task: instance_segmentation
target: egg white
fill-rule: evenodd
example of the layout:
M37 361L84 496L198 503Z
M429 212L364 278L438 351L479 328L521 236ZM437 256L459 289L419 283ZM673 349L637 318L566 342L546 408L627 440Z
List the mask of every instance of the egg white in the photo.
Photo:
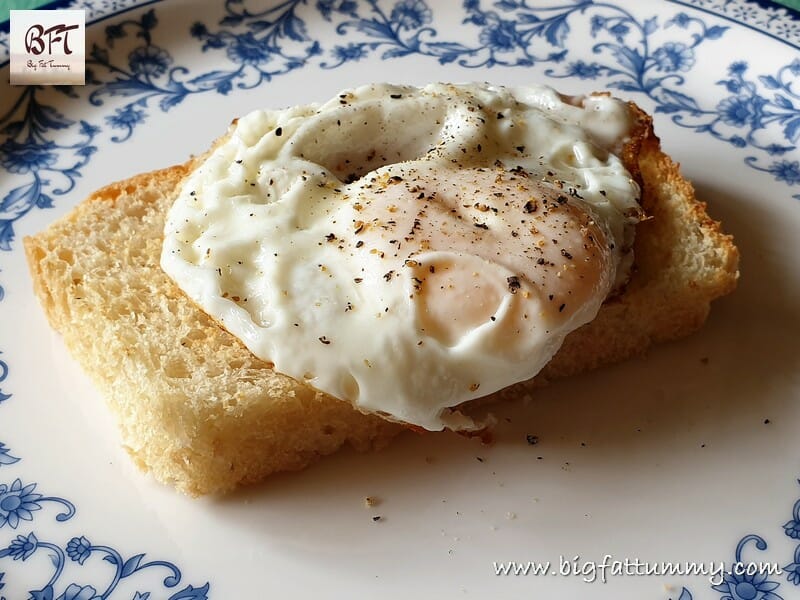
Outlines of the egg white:
M325 104L251 113L237 122L229 136L186 181L166 222L161 266L193 300L275 369L367 411L432 430L477 427L453 407L533 376L551 359L569 332L592 319L610 291L628 276L631 230L640 217L637 186L617 155L631 127L626 106L604 95L568 102L548 87L503 88L486 85L430 85L424 88L378 84L343 92Z

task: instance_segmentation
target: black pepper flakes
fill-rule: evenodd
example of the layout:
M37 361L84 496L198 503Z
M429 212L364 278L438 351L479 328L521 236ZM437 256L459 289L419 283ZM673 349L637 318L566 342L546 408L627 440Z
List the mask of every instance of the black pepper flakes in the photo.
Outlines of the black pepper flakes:
M331 344L331 340L327 339L327 337L325 336L320 336L318 339L322 344L327 345Z
M517 276L511 276L507 278L508 289L513 295L521 288L521 284Z
M526 442L530 445L537 445L539 442L539 437L536 435L531 434L527 434L526 437Z
M282 127L279 127L275 129L275 135L279 137L282 136L283 130L282 132Z

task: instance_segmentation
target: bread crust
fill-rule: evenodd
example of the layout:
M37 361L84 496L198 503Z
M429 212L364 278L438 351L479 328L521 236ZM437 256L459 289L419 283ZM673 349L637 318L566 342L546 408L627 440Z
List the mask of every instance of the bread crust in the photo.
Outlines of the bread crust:
M183 179L201 160L195 158L182 165L142 174L100 189L45 231L23 240L35 291L53 328L61 333L69 350L97 384L117 418L124 445L138 466L189 495L225 492L243 484L259 481L271 473L299 469L347 444L361 450L379 447L403 430L403 426L369 415L274 371L190 301L159 266L164 219ZM631 104L640 129L623 151L623 159L643 185L642 205L649 218L637 226L634 273L623 292L604 303L594 320L568 335L561 349L531 384L539 384L641 354L653 343L685 336L700 327L706 319L712 300L734 290L738 276L738 249L710 216L675 162L662 152L647 115Z

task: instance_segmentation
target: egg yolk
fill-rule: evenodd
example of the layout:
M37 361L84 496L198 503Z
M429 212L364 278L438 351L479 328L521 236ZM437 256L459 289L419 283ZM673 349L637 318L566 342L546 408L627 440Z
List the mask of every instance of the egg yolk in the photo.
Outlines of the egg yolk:
M360 228L356 243L364 258L395 259L402 261L401 275L406 277L408 298L415 306L417 328L447 346L452 346L486 323L503 328L507 343L530 328L522 322L535 318L546 328L557 330L594 298L596 304L603 301L614 275L608 234L595 221L587 204L579 201L570 193L532 177L522 170L507 170L501 165L488 168L453 169L428 161L414 161L375 171L369 178L351 186L350 201L358 208Z

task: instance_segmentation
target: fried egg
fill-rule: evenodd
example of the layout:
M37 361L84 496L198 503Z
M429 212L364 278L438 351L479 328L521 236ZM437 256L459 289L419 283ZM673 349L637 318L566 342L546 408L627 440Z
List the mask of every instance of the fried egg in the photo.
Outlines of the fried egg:
M346 91L324 104L253 112L234 124L229 134L187 178L166 220L161 266L191 299L274 369L368 412L431 430L480 428L456 408L461 404L536 375L557 351L567 334L594 318L605 299L629 277L634 226L642 217L638 187L618 155L633 125L626 104L605 95L566 99L544 85L510 88L480 84L433 84L422 88L377 84Z

